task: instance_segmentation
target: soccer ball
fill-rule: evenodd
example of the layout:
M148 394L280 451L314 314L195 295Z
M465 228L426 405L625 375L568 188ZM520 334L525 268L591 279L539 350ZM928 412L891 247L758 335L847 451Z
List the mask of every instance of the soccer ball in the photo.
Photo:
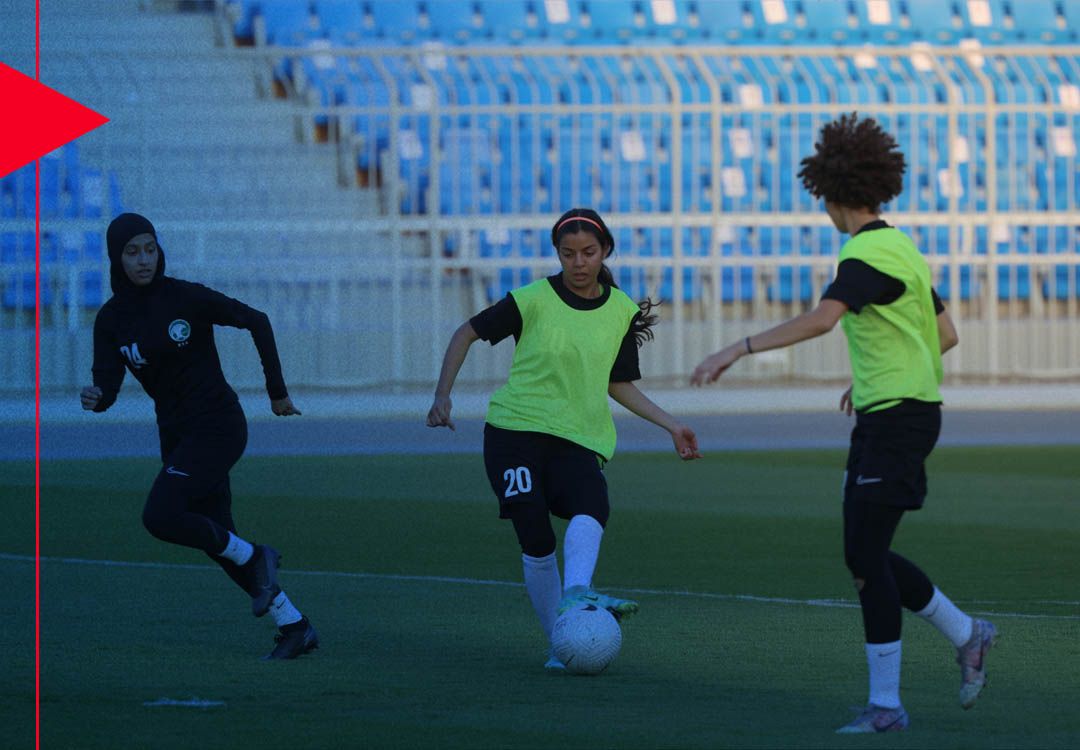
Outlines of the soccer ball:
M554 655L562 662L569 674L595 675L600 673L612 662L619 652L622 641L621 629L615 617L606 609L587 604L569 610L559 616L554 624L551 638Z

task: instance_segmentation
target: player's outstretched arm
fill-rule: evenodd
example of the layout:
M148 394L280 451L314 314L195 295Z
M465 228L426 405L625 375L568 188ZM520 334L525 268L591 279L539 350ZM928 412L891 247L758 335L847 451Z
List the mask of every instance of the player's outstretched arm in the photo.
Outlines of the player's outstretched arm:
M822 335L833 329L848 308L847 304L831 299L824 299L813 309L772 328L734 343L706 358L695 369L691 377L691 385L701 385L713 382L741 357L749 354L781 348Z
M454 333L445 353L432 405L427 416L427 426L432 427L445 426L454 431L455 427L450 417L452 406L450 395L453 385L470 348L479 338L469 321L465 321Z
M652 401L631 382L610 382L608 394L618 403L633 413L667 430L671 435L676 452L684 461L703 457L699 451L695 434L691 428L683 424Z

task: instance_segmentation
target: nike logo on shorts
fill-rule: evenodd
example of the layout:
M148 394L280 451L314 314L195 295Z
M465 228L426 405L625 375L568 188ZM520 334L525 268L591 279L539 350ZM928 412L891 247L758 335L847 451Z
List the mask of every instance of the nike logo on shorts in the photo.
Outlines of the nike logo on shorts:
M177 469L173 466L168 466L165 473L169 474L187 477L190 477L190 475Z
M857 476L855 484L860 486L870 484L883 482L883 479L879 477L875 478L864 478L861 474Z

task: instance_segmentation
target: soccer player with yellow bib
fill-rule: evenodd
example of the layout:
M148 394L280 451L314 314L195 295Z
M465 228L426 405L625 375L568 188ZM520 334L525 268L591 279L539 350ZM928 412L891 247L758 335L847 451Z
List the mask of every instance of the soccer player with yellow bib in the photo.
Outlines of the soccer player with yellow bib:
M526 589L549 643L556 615L581 602L607 608L619 618L637 611L638 603L601 594L592 589L592 579L609 513L609 499L602 466L615 454L616 432L608 400L609 396L633 413L668 430L680 459L701 458L693 431L648 399L631 381L639 379L637 347L652 336L651 302L636 303L616 286L604 261L614 250L614 238L599 215L590 209L571 209L554 224L551 238L562 268L561 272L511 291L505 298L466 321L455 331L446 352L427 423L429 427L446 426L452 428L450 391L471 345L480 338L494 345L512 334L516 344L508 382L491 396L485 424L484 457L489 480L500 504L500 518L511 519L521 547ZM564 581L560 580L551 515L569 520L564 539ZM564 666L551 654L545 667L556 671Z
M909 237L880 219L880 206L901 193L905 160L894 139L872 119L859 119L852 113L824 126L813 155L803 159L799 176L813 196L824 199L826 211L839 231L851 235L840 251L837 275L815 309L729 346L705 359L692 373L692 384L712 383L739 358L752 353L784 347L827 333L839 320L847 338L852 371L852 387L841 396L840 409L857 413L846 469L843 507L845 559L860 596L870 681L868 706L839 733L866 733L905 730L910 720L899 699L902 606L930 622L956 646L961 675L960 703L965 710L974 704L985 682L984 657L997 636L994 624L969 617L952 603L914 563L888 549L904 511L921 509L927 490L924 462L937 441L941 424L941 355L959 342L954 326L932 286L929 266Z

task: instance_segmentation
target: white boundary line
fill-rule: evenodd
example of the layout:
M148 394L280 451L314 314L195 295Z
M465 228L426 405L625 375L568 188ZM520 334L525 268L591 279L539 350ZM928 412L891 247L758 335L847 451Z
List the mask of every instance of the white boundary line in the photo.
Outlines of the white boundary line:
M832 608L859 608L858 604L852 601L832 599L804 599L781 597L770 597L746 594L732 594L611 586L609 590L638 594L681 597L698 599L792 605ZM494 586L523 588L525 584L509 581L443 576L394 574L334 571L288 570L289 575L412 582L446 583L477 586ZM215 571L219 569L214 565L103 560L42 556L41 562L92 566L170 570ZM1080 621L1080 615L1037 614L993 611L973 611L969 614L1014 618L1071 621ZM0 560L19 562L34 562L34 556L0 553ZM1080 606L1080 602L1045 600L1035 603L1059 606ZM979 600L973 603L984 605L995 605L994 601Z

